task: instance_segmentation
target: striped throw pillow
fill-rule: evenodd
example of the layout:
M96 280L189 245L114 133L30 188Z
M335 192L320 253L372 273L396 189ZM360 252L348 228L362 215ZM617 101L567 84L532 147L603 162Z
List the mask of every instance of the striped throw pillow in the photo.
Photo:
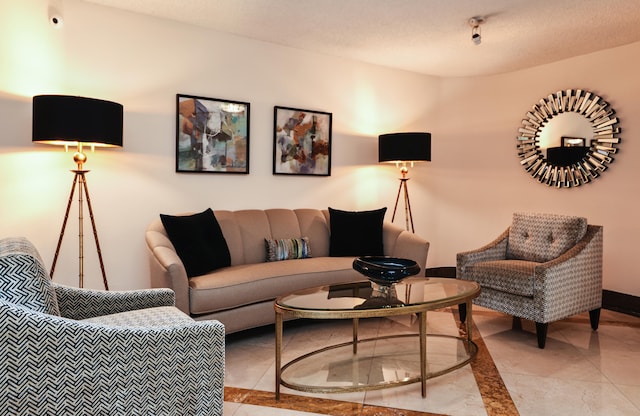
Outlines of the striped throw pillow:
M308 237L300 237L302 238L278 239L265 239L266 251L266 257L268 262L292 259L301 259L311 257L311 254Z

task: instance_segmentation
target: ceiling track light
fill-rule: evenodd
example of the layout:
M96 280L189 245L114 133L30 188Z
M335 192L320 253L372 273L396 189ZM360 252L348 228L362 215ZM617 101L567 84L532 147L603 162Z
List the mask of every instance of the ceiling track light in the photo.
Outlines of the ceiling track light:
M469 19L468 24L471 26L472 30L471 41L476 45L481 45L481 34L480 25L485 22L485 18L481 16L476 16Z

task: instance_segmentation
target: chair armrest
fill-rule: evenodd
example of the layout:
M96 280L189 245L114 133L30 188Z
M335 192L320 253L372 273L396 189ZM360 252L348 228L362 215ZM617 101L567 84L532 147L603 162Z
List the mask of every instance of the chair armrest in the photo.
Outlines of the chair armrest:
M36 312L0 300L0 330L4 336L0 338L6 382L0 394L1 414L77 414L79 409L91 409L91 414L142 414L147 415L170 414L207 414L222 415L224 380L224 326L216 321L206 321L163 327L134 328L114 327L72 320Z
M577 261L583 260L585 256L589 256L595 253L588 253L588 248L592 247L593 245L602 244L602 227L589 225L585 234L582 239L567 251L558 257L547 262L541 263L536 267L540 269L551 269L556 268L560 265L572 260Z
M538 264L534 269L533 300L539 307L537 322L551 322L582 312L595 310L602 307L602 226L588 225L586 235L573 247L558 257L550 261Z
M508 239L509 227L504 232L491 242L477 249L459 253L458 252L456 257L457 275L459 278L465 271L466 266L479 262L499 260L506 259L506 254Z
M67 318L76 320L134 310L160 306L173 306L175 302L175 293L170 289L153 289L122 291L108 291L76 288L53 283L61 316Z
M562 313L566 315L591 310L601 307L602 291L603 241L603 228L599 226L589 225L586 234L576 245L560 256L550 261L538 264L535 268L534 298L539 298L542 304L564 305L564 309L572 307L575 309ZM557 306L553 313L561 313ZM546 319L556 319L552 315ZM568 292L571 296L567 297Z

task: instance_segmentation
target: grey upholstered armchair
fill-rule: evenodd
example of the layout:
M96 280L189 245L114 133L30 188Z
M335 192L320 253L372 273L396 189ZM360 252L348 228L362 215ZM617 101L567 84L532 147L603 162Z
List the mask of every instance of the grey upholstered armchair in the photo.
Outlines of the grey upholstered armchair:
M23 238L0 239L0 343L2 374L5 381L0 396L0 415L222 415L224 380L224 326L216 321L196 322L174 307L174 293L169 289L110 292L72 288L51 283L38 253L31 243Z
M513 328L521 327L520 318L535 321L539 348L545 348L548 323L580 313L589 311L592 329L597 331L602 300L603 230L601 226L589 225L585 218L552 214L514 213L512 225L492 242L479 249L457 254L457 278L475 281L481 285L481 294L474 300L475 304L506 313L514 317ZM460 309L461 321L466 319L465 304Z

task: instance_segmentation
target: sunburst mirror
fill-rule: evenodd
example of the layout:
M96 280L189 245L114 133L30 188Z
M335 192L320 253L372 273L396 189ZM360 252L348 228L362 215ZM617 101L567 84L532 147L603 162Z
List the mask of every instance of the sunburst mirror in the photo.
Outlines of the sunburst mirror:
M614 110L599 96L591 92L578 89L569 89L551 94L541 100L528 111L522 122L517 139L517 149L521 165L536 179L541 183L559 188L579 186L592 181L607 169L607 165L614 160L613 155L619 150L615 147L621 140L619 136L621 129Z

